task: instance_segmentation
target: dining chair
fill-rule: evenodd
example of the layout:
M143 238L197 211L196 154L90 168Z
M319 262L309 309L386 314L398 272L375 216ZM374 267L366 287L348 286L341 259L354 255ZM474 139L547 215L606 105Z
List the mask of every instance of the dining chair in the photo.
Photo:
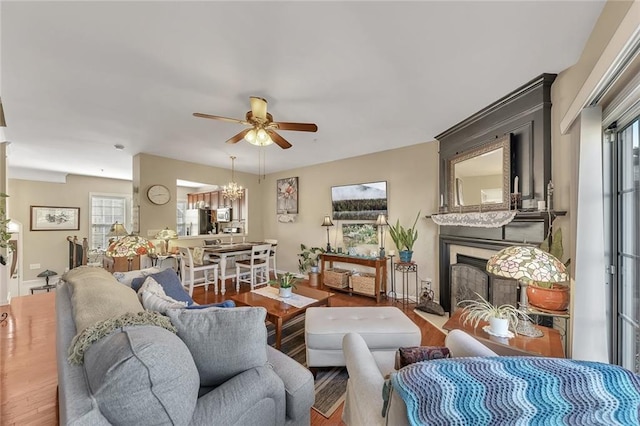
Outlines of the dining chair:
M264 242L267 243L271 244L271 248L269 256L269 260L272 261L273 268L272 268L274 276L274 279L278 279L277 269L276 264L276 258L277 244L278 240L276 239L265 239Z
M239 288L241 282L250 284L252 291L257 286L269 283L269 257L271 249L271 244L261 244L252 247L250 258L245 260L236 260L236 292L239 292Z
M180 270L181 280L183 287L188 288L189 295L193 297L193 289L196 283L195 274L197 272L203 272L203 278L197 278L198 283L202 280L205 287L205 291L208 291L209 284L211 283L209 279L209 272L213 272L213 276L214 294L218 295L218 264L208 261L203 261L203 265L195 265L192 254L190 249L186 247L179 247L180 259Z

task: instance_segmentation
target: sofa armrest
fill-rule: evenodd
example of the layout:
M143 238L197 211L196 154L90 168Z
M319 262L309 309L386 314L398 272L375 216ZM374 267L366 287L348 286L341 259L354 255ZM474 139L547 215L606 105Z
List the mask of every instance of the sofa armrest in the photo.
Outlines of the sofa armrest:
M343 415L343 421L347 424L358 424L377 425L384 424L384 419L381 414L383 405L382 391L385 380L380 371L375 360L363 338L358 333L347 333L343 339L343 351L349 376L347 394Z
M233 377L198 399L191 423L193 425L219 425L223 426L235 424L268 424L281 425L285 423L285 396L283 383L270 366L262 366L247 370Z
M287 422L290 424L309 424L310 414L310 410L315 401L314 380L313 376L309 370L290 357L275 349L269 346L267 349L267 358L277 375L281 378L284 383L286 395L286 410Z
M445 339L445 346L450 350L452 357L467 357L490 356L497 356L497 354L479 341L462 330L454 329L449 332Z

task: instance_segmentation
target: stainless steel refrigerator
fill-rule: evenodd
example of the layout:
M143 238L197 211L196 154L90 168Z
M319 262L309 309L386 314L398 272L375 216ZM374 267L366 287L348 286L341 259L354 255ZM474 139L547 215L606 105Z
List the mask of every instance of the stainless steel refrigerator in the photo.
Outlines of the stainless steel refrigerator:
M187 235L197 236L198 235L206 235L213 231L213 225L211 222L211 210L205 209L187 209L185 217Z

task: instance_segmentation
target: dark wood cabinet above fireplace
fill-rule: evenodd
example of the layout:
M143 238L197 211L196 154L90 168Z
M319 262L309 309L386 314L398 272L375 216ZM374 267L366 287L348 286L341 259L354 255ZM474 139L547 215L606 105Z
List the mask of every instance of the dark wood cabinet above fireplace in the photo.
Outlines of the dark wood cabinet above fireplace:
M521 195L521 210L509 224L495 228L480 228L468 226L441 226L439 238L439 300L444 309L449 311L451 297L450 268L456 261L457 253L461 250L481 253L483 259L509 245L528 243L538 244L544 239L555 216L566 212L536 212L537 201L546 200L546 188L551 178L551 85L556 78L556 74L543 74L435 137L440 142L439 171L439 186L441 198L447 202L455 197L450 168L456 158L477 150L488 143L510 135L510 165L503 169L509 172L507 190L514 193L513 182L517 175L519 183L518 191ZM448 211L455 212L457 207L448 205Z

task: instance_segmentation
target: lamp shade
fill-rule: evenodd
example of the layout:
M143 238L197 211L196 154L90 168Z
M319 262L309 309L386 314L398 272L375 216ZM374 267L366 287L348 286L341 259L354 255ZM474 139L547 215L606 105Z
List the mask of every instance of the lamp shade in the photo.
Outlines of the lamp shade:
M48 277L52 276L57 275L57 272L53 271L47 269L47 270L44 271L38 274L37 277Z
M119 237L123 236L128 235L128 233L126 229L123 225L116 221L111 227L108 234L106 235L109 237Z
M327 214L324 218L323 222L321 226L334 226L334 225L332 221L330 216L328 215Z
M169 240L178 238L177 232L175 230L169 229L167 226L166 228L158 232L155 236L156 239L160 239L168 241Z
M486 270L490 273L498 276L515 279L540 282L551 283L563 282L568 280L568 276L565 265L554 256L533 246L510 246L498 252L487 261Z
M376 220L376 223L374 223L378 226L384 226L388 225L388 223L385 215L383 214L379 214Z
M107 256L114 257L134 257L138 255L149 254L155 253L155 248L153 244L145 238L135 235L129 235L120 239L116 242L110 245L106 253Z

